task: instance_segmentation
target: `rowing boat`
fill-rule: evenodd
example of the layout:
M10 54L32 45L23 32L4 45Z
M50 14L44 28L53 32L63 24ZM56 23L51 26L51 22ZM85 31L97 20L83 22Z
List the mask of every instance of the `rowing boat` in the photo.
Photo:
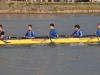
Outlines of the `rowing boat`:
M67 44L65 43L82 43L80 42L85 43L91 43L98 42L98 41L97 37L88 37L74 38L64 38L58 37L60 38L51 38L51 39L51 40L49 38L42 38L28 39L19 39L21 38L10 39L0 40L0 44L2 45L7 44L15 45L16 44L20 44L18 45L23 44L41 44L50 43L51 41L52 40L53 42L57 44L63 43ZM100 40L100 37L99 38Z

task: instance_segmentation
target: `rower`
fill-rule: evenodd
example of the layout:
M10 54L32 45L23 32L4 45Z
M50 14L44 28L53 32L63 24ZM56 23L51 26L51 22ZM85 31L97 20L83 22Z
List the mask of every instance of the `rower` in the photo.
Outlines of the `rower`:
M3 29L3 27L4 26L0 25L0 39L5 39L6 38L5 33Z
M50 29L51 29L49 33L48 35L47 33L47 37L54 38L57 36L57 32L53 23L51 24L50 25Z
M33 30L32 29L32 25L28 25L28 31L27 31L25 36L23 37L28 38L35 38L35 34Z
M77 23L77 25L75 25L75 30L73 34L71 35L74 37L82 37L82 30L81 32L80 27Z
M99 22L97 32L94 31L94 33L96 36L100 36L100 24Z

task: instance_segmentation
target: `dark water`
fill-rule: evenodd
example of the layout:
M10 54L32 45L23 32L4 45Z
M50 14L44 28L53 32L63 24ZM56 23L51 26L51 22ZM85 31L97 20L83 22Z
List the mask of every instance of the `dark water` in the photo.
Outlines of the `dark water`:
M66 45L60 44L62 45L56 45L55 47L51 47L47 45L41 46L43 45L34 45L16 46L0 46L0 75L100 75L100 46L90 46L86 45L78 46ZM32 24L36 35L39 36L45 35L45 34L49 32L49 25L50 23L54 23L58 32L58 34L66 34L70 33L70 34L74 31L74 27L72 27L76 24L80 24L83 31L83 35L92 34L93 34L93 31L97 29L97 25L100 21L100 14L58 14L0 14L0 24L2 24L6 33L7 36L19 36L24 35L27 29L27 25L30 24Z

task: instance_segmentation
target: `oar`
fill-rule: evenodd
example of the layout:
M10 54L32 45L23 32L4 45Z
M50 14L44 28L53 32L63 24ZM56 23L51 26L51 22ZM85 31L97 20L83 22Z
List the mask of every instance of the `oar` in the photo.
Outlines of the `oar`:
M48 44L51 46L55 46L55 41L54 43L49 35L49 38L51 42Z
M8 42L4 40L0 40L2 41L6 44L8 44L12 42Z

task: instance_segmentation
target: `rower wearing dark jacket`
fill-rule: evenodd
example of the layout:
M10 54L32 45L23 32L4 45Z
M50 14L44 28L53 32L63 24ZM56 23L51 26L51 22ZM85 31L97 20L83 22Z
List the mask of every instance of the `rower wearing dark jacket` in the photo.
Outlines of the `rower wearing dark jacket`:
M6 38L5 33L3 29L3 27L4 26L0 25L0 39L5 39Z
M97 32L94 31L94 33L96 36L100 36L100 24L99 22Z
M51 24L50 25L50 29L51 29L49 33L49 34L46 35L51 38L55 38L57 34L57 32L55 28L53 27L55 27L53 23Z

